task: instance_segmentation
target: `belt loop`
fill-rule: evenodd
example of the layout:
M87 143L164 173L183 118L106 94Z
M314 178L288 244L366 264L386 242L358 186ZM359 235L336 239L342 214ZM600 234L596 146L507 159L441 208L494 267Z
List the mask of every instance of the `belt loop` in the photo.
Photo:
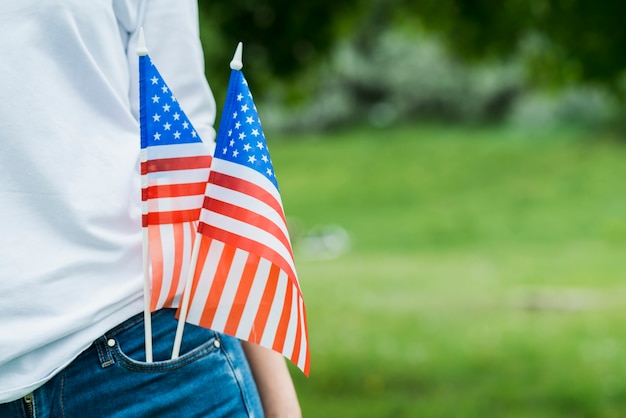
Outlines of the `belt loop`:
M102 368L106 368L116 363L112 353L112 349L115 345L115 339L109 339L105 336L101 336L103 337L98 338L94 343L96 347L100 363Z

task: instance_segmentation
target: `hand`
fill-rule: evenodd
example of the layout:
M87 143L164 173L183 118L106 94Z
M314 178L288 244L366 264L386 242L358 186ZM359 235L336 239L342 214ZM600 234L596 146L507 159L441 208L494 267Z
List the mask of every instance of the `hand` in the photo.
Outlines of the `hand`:
M264 411L266 418L301 418L302 416L300 407L296 392L284 358L278 353L261 346L244 341L242 344L256 382L263 406Z

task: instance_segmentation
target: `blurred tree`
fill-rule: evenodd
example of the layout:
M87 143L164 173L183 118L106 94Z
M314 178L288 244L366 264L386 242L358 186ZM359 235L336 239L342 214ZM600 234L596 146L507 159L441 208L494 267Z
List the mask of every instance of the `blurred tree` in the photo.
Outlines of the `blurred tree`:
M626 43L626 26L623 21L626 14L626 1L554 0L395 0L398 19L413 19L443 35L451 48L466 58L505 57L520 54L530 65L531 73L537 80L545 82L561 82L580 81L615 86L620 84L626 64L626 54L621 53Z
M199 0L202 38L204 46L207 71L210 80L218 79L218 85L229 76L224 69L232 57L237 42L242 41L244 45L244 64L255 70L246 72L247 77L255 81L255 91L260 92L271 85L271 81L279 78L284 82L325 54L332 45L341 24L358 0L319 0L313 1L297 0Z

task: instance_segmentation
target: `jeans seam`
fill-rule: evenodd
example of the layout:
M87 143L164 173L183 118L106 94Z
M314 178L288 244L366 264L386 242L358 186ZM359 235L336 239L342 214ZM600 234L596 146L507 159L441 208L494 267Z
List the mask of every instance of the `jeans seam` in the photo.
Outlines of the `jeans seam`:
M233 376L239 389L240 395L248 417L254 418L254 416L251 412L251 408L249 404L246 396L246 392L242 382L240 374L234 364L228 351L221 344L221 349L225 356L230 368L231 368Z
M65 412L63 398L64 400L65 381L65 372L64 370L61 376L60 392L59 401L61 410L61 414L62 418L65 418Z

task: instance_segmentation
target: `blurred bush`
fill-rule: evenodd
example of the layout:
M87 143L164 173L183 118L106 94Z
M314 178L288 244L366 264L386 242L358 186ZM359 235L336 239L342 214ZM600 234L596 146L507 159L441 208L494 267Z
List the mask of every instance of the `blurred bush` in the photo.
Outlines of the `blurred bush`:
M284 97L277 94L269 99L264 110L270 115L265 121L278 128L299 130L326 129L364 123L382 127L395 123L419 121L468 122L498 122L506 118L512 106L524 90L523 68L514 63L501 63L489 65L469 66L454 58L437 38L419 32L393 27L383 32L365 48L354 38L340 40L333 49L326 64L315 69L314 75L303 76L307 84L315 83L310 99L297 106L284 106Z
M575 31L608 25L594 37L598 42L608 37L616 20L606 16L612 9L606 5L591 6L577 0L564 5L555 0L542 0L533 6L516 0L506 0L501 8L490 7L487 0L472 2L461 0L425 0L419 4L403 0L348 0L341 2L322 0L316 2L273 0L216 0L200 3L202 41L204 45L207 74L219 104L223 101L229 74L228 65L237 42L243 41L246 76L250 82L266 128L286 130L323 130L358 124L382 127L397 123L428 121L451 123L493 123L510 122L514 125L550 126L567 124L579 127L601 127L617 123L624 104L619 94L626 79L620 79L622 58L598 57L608 51L589 41L589 32L580 33L583 45L579 51L572 46L579 34ZM590 21L564 18L580 12L589 13Z
M617 125L621 116L621 101L605 87L579 84L561 88L538 88L529 82L527 69L522 60L494 61L471 64L455 58L439 38L417 31L393 27L383 32L364 50L354 38L338 41L325 64L315 66L300 76L302 91L308 91L308 99L295 104L288 99L287 86L277 86L261 101L264 124L271 129L292 131L305 130L325 130L363 124L380 127L398 123L427 122L478 124L506 123L518 127L550 128L560 126L579 128L601 128Z

